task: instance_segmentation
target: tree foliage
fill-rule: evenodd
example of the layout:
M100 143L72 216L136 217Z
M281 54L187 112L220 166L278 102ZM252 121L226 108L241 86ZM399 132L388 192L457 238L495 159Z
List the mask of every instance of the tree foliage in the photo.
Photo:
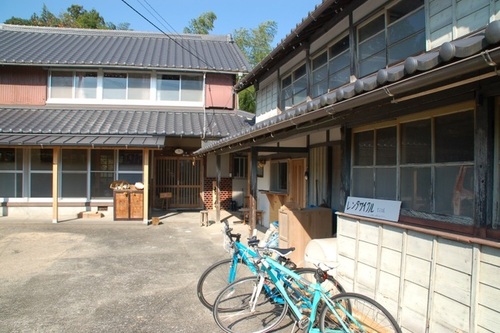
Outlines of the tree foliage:
M244 28L240 28L234 32L234 38L236 43L248 59L249 63L254 67L264 59L272 50L271 44L277 32L277 23L274 21L267 21L260 24L257 28L249 30ZM238 93L240 106L241 109L250 112L255 113L256 109L256 93L254 87L252 86Z
M234 31L234 38L236 43L246 56L251 65L254 67L268 55L272 50L271 44L277 32L277 23L274 21L266 21L258 25L257 28L249 30L245 28L241 28Z
M129 23L120 23L118 26L110 22L106 22L99 12L94 9L89 11L78 5L72 5L68 7L66 12L62 12L58 17L49 11L46 5L44 4L39 15L35 13L28 19L12 17L3 23L11 24L37 26L60 27L77 28L98 29L129 30Z
M191 34L208 34L212 31L214 27L214 23L217 18L214 12L205 12L197 18L190 21L189 26L184 28L183 32Z

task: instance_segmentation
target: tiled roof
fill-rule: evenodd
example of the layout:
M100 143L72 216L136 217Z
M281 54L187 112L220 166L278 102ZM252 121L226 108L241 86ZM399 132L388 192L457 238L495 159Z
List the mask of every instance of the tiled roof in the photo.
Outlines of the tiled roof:
M103 30L33 27L0 24L0 64L46 65L51 66L85 66L125 68L172 69L232 72L247 72L250 68L248 62L230 36L198 35L189 35L185 34L169 35L159 33L116 30Z
M482 78L497 76L500 59L500 21L492 21L483 32L458 40L443 43L440 48L417 56L408 57L405 61L389 68L380 69L376 74L361 78L354 82L338 88L310 101L291 108L277 116L261 121L250 127L242 128L239 132L210 143L193 154L202 154L224 149L238 143L240 147L247 145L254 145L254 142L262 141L267 142L266 136L274 137L278 132L291 128L298 130L300 125L320 119L333 119L338 113L384 100L389 100L394 103L412 98L405 95L415 92L420 88L452 79L459 80L460 75L477 75L482 71L487 73Z
M150 138L171 136L178 137L192 137L214 139L230 135L237 132L251 121L253 115L242 111L200 111L184 110L180 111L146 110L90 109L26 108L5 107L0 109L0 137L0 144L29 144L30 140L36 142L47 136L44 142L52 142L56 145L71 144L71 140L78 141L79 145L93 146L95 140L103 140L120 145L128 145L127 140L135 139L135 143L141 145L140 140L151 143ZM59 141L49 141L59 137ZM69 143L66 138L72 138ZM78 138L87 138L79 141Z
M38 135L0 134L0 145L9 146L59 146L102 147L153 148L162 148L165 144L165 136L150 136L106 135L101 136L97 135Z

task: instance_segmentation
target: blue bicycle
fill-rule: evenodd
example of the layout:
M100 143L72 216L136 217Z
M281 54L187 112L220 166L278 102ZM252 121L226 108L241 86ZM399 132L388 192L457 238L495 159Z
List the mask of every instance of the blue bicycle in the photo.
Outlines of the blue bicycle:
M231 254L230 258L224 259L213 264L204 271L200 277L197 286L197 295L202 304L209 309L212 310L216 298L222 290L229 284L243 277L254 277L258 275L259 269L255 264L255 258L258 258L258 254L252 249L252 246L247 246L241 243L241 234L233 234L228 222L224 220L224 236L227 243L227 248ZM317 269L311 268L296 268L295 264L283 255L276 255L277 261L284 266L295 271L295 273L307 280L313 281ZM331 276L327 275L322 285L324 289L329 291L333 295L345 292L344 288ZM254 245L259 243L255 236L247 240Z
M257 277L248 277L235 281L224 288L216 298L213 308L213 315L217 325L226 333L259 333L268 332L276 328L289 313L294 323L293 333L296 327L308 333L337 333L341 332L348 333L366 332L371 333L401 333L401 330L393 316L380 304L374 300L364 295L355 293L341 293L333 295L322 287L325 272L318 268L315 275L315 282L308 281L299 274L281 264L267 255L261 255L257 249L256 265L260 268ZM275 249L263 248L259 250L281 253L286 249Z

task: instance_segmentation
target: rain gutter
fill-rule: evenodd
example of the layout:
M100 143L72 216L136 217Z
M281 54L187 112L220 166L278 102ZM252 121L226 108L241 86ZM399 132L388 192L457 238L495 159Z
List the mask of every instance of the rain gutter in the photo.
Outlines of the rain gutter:
M391 99L393 103L433 93L439 90L444 90L499 75L496 68L500 62L500 47L483 51L475 55L410 77L372 90L339 102L328 103L328 97L331 93L322 96L308 103L317 109L303 113L298 109L285 112L284 120L263 128L258 128L258 124L249 130L241 135L222 139L213 145L200 149L192 154L197 155L209 153L216 153L217 151L248 140L254 141L258 138L286 128L293 127L305 122L311 121L330 116L334 117L337 113L355 108L385 99ZM423 88L427 86L452 79L470 73L488 68L492 68L491 72L460 81L431 90L408 96L403 95Z

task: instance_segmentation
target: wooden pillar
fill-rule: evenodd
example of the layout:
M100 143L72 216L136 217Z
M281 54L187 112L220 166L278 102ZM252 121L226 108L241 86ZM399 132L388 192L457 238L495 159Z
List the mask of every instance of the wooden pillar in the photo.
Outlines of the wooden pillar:
M59 163L60 148L58 147L54 147L53 149L52 182L52 196L53 200L52 207L53 205L52 222L54 223L58 223L58 174L59 166L58 161Z
M351 192L350 183L351 150L352 139L351 138L352 131L348 128L342 125L341 130L341 166L341 178L340 199L340 203L339 210L343 211L347 197L350 196L350 190Z
M256 200L257 194L257 175L258 153L256 148L252 146L250 156L251 156L250 161L250 191L249 206L250 210L249 214L250 234L251 235L256 227L256 204L257 204Z
M149 149L143 149L143 180L144 184L143 195L143 223L148 225L149 221L149 177L150 179L149 172L150 163L149 158L150 158Z
M216 203L214 209L215 207L216 213L216 218L215 216L216 223L220 223L221 219L220 202L220 194L221 174L221 155L217 154L216 157Z
M475 195L474 204L474 226L476 236L485 237L484 233L486 228L491 228L493 211L492 200L487 199L493 197L493 180L494 160L494 123L495 101L493 97L487 97L477 93L476 100L475 127L474 152L474 161L475 159L474 176L475 181L474 188Z

